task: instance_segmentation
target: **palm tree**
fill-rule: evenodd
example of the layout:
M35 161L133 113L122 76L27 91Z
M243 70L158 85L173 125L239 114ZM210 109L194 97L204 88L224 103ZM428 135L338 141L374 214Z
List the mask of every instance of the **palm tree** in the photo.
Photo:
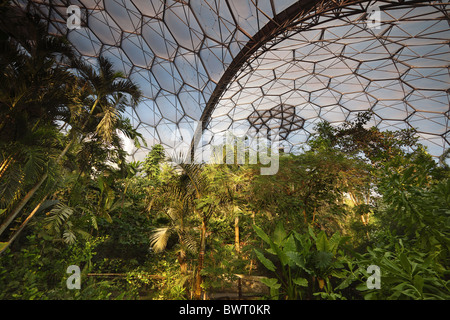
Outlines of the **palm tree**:
M65 120L68 115L67 105L71 98L67 94L68 89L75 81L75 75L69 71L65 63L75 56L70 45L64 38L51 37L47 34L45 25L41 24L36 18L27 16L23 12L10 9L5 12L0 23L0 35L3 40L0 50L0 69L0 135L1 141L17 141L30 130L37 125L55 124L56 120Z
M196 252L197 246L193 233L186 226L186 221L189 217L190 209L189 197L182 185L178 184L171 184L166 186L161 187L162 191L160 197L165 200L164 208L163 211L169 219L169 224L163 227L157 228L155 229L150 238L151 244L153 251L157 253L163 251L166 247L169 239L172 234L176 234L177 235L180 248L177 252L178 261L180 266L181 275L187 275L187 251ZM150 204L148 209L152 209L153 201Z
M188 192L188 196L192 204L192 209L196 216L201 220L199 248L198 254L196 275L194 289L194 295L196 299L201 299L202 295L202 287L203 277L201 273L203 269L206 247L207 227L210 219L215 211L218 204L217 199L209 196L209 185L205 175L203 173L203 166L199 164L183 162L178 162L180 167L184 171L181 177L186 183Z
M74 57L66 41L48 36L42 26L38 25L31 34L36 37L31 40L17 39L10 35L10 44L4 47L3 57L8 55L9 59L1 60L9 64L3 67L1 83L6 85L0 87L1 117L6 120L0 123L0 136L16 139L18 129L11 130L11 117L19 117L21 108L30 112L32 117L16 120L16 126L33 123L33 127L39 127L44 120L54 125L56 120L63 120L72 127L67 136L68 141L54 161L59 164L72 146L77 142L82 144L86 138L91 138L97 134L101 136L106 144L111 142L118 123L124 123L120 119L120 113L126 105L134 106L138 103L141 93L137 86L119 72L114 71L111 63L101 56L98 60L98 69ZM49 175L48 171L42 174L23 198L12 208L0 227L0 236L45 182ZM7 156L2 159L1 170L2 175L6 167L10 166L11 158ZM62 61L70 62L70 67L74 68L77 73L69 72L69 67L56 63ZM33 79L32 85L36 86L36 90L30 90L29 84L25 81L29 78ZM129 133L129 125L122 128ZM130 96L130 101L126 100L126 96ZM35 123L29 119L36 119ZM54 57L60 57L59 61Z
M196 299L201 299L202 295L202 287L203 277L201 273L203 269L206 249L207 228L210 219L214 212L218 204L217 198L210 196L209 192L210 190L207 177L204 173L204 169L203 165L194 163L187 163L186 158L179 154L172 162L176 164L181 173L177 178L178 180L176 185L163 187L163 199L168 202L168 208L165 212L171 221L170 225L165 227L156 229L151 238L153 249L159 251L164 249L171 233L177 232L181 247L179 254L180 267L183 267L183 258L186 248L194 248L191 233L187 232L185 223L188 218L200 220L201 224L197 229L200 233L198 244L195 246L198 250L197 268L195 273L194 288L194 295Z
M112 64L105 58L99 56L99 70L97 73L92 67L78 60L74 64L80 72L85 82L84 88L91 94L85 99L94 101L88 114L82 114L84 119L81 123L73 123L72 129L68 136L71 138L57 158L55 162L60 162L72 146L77 142L81 145L86 138L92 138L97 134L101 136L106 143L111 143L113 139L114 133L117 128L122 129L126 135L132 135L129 126L118 126L118 122L122 125L124 122L119 113L128 105L134 106L138 103L141 93L137 86L132 83L129 79L125 79L122 73L113 71ZM18 204L0 227L0 235L5 229L11 223L48 177L48 172L45 172L37 183ZM125 94L131 96L131 103L126 99ZM101 119L98 123L97 115Z
M120 72L114 71L112 63L107 59L100 56L98 59L98 68L97 70L91 65L79 59L73 59L72 66L78 72L83 84L82 87L84 94L79 106L83 110L79 111L80 119L74 123L71 123L72 129L69 134L72 138L58 158L62 159L69 149L77 140L81 143L86 138L92 138L94 134L98 134L103 137L106 143L110 143L120 117L120 113L124 111L126 106L136 106L141 96L141 92L137 86L129 79L125 78L124 74ZM127 94L130 98L130 101L126 98Z
M159 211L162 211L169 220L169 223L165 226L154 229L150 239L153 251L157 253L165 250L169 239L172 234L177 234L179 248L176 252L182 277L186 280L188 276L187 252L195 253L198 250L197 235L195 228L190 227L190 223L193 218L194 198L188 180L184 171L181 175L175 176L175 179L169 181L164 184L159 184L153 195L148 207L148 211L159 206ZM152 179L159 178L157 174L160 163L164 156L164 151L162 145L155 145L147 157L144 166L148 178Z
M76 77L61 63L73 57L72 49L64 39L48 36L44 26L35 19L7 7L2 7L2 20L0 24L0 36L3 40L0 49L0 144L2 151L0 155L0 203L8 215L0 227L0 235L15 218L21 209L43 183L42 176L48 177L49 168L53 166L55 155L60 144L61 136L58 131L57 121L66 121L69 114L68 106L72 97L66 93L76 82ZM28 189L28 194L24 195Z

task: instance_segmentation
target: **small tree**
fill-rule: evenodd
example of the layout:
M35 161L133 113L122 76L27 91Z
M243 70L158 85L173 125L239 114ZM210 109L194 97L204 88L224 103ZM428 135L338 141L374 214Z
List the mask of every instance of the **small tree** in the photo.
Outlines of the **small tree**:
M165 157L165 153L164 148L161 144L157 144L153 146L151 150L147 155L145 159L143 167L144 167L144 171L150 179L154 179L158 180L159 175L161 170L160 168L160 164L161 164Z

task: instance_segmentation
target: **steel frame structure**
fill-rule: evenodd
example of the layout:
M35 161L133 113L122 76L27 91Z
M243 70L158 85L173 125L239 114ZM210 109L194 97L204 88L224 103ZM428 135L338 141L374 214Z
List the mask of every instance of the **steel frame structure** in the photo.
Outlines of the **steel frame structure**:
M111 58L116 67L140 85L145 98L135 110L127 110L128 115L150 144L161 143L170 149L178 147L174 137L181 128L191 132L192 141L184 141L192 151L198 135L232 129L237 126L250 128L263 123L275 114L284 125L285 139L290 150L307 140L313 132L313 125L322 118L336 124L351 119L358 111L371 110L374 114L372 123L383 129L415 128L433 155L438 155L449 146L449 88L450 34L449 1L399 0L310 0L288 1L261 0L44 0L13 0L20 8L40 15L48 24L48 33L67 36L81 55L89 60L101 55ZM69 30L66 25L67 15L66 10L69 5L78 5L83 13L81 29ZM368 12L375 5L384 16L379 29L371 30L367 26ZM368 44L366 48L357 47L362 43ZM223 128L215 130L218 122Z

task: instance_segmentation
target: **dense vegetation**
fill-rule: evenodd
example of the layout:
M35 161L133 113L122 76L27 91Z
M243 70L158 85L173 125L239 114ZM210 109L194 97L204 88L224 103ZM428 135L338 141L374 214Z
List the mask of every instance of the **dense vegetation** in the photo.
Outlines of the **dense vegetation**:
M450 184L446 153L437 161L417 142L413 131L384 132L366 126L370 114L362 113L352 122L336 127L323 121L301 154L280 154L279 172L274 175L259 175L260 164L190 164L170 162L161 145L154 145L143 162L127 162L121 136L131 138L138 147L145 144L123 113L124 108L137 105L141 91L106 59L99 57L96 68L77 58L65 40L49 36L35 18L24 16L3 6L0 13L4 18L0 28L0 299L206 299L210 293L238 282L240 275L258 275L269 290L260 298L273 299L449 299ZM66 285L69 265L79 265L82 270L81 290L69 290ZM369 265L378 265L381 271L381 289L368 289Z

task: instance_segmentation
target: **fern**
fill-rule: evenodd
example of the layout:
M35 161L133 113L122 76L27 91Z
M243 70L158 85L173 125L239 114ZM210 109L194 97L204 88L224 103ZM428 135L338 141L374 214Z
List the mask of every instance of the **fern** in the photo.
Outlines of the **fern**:
M66 224L74 212L74 209L60 202L48 213L48 216L44 219L45 227L49 230L57 234L60 234L62 226Z

